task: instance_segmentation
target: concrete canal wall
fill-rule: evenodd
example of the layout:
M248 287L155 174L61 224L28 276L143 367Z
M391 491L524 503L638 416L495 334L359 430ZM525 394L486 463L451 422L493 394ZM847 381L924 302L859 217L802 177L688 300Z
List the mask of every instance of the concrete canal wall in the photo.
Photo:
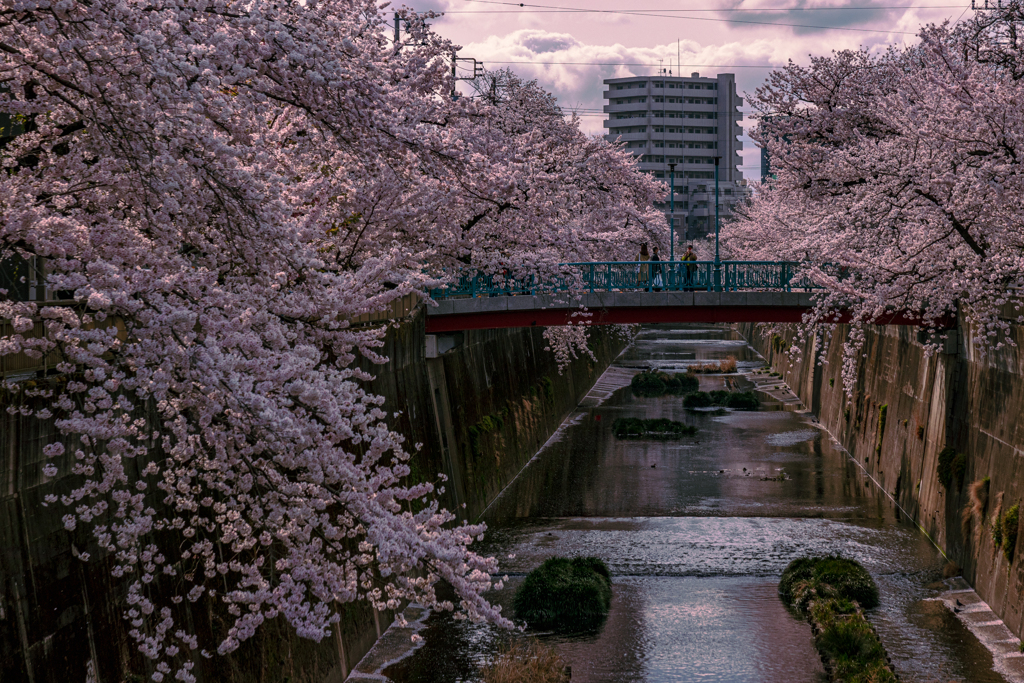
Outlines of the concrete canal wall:
M584 396L625 343L604 328L595 328L590 345L597 361L580 357L561 376L539 328L479 331L428 337L422 310L407 323L389 331L383 351L392 361L386 366L364 365L376 378L366 384L369 392L383 395L395 428L406 436L410 450L421 444L411 462L414 478L433 479L442 471L449 477L444 503L474 521L499 491L514 477ZM65 532L61 519L65 512L60 505L41 506L44 495L69 491L73 482L64 478L47 479L42 472L42 446L49 442L54 426L0 412L0 682L141 683L150 679L146 661L136 651L122 619L124 587L110 576L109 562L96 551L85 531ZM297 638L284 621L270 622L231 656L195 660L200 683L341 682L392 621L392 613L378 613L361 603L341 606L343 621L335 636L318 644ZM197 632L213 639L224 631L213 605L200 603L187 616ZM75 558L85 549L94 556L87 564Z
M849 326L837 326L820 364L815 361L822 339L800 341L794 333L765 336L753 325L739 325L738 329L785 379L829 431L834 434L864 468L933 539L1016 636L1024 635L1024 560L1019 525L1014 534L1015 553L1008 558L1005 540L998 546L991 529L996 518L1005 521L1007 511L1024 498L1024 327L1012 325L1009 336L1016 345L981 354L971 340L977 331L969 326L961 327L937 354L927 355L914 327L874 327L869 329L850 398L844 393L841 376L842 346L850 334ZM940 456L947 447L948 474L949 487L940 482ZM788 352L796 344L801 354Z

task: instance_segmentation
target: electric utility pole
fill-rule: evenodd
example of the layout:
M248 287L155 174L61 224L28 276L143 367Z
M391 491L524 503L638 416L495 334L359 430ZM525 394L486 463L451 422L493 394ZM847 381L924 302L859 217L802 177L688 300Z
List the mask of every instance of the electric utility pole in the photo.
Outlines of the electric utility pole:
M714 273L714 291L718 292L722 291L721 280L721 263L719 249L719 176L720 156L714 156L715 170L715 250Z
M674 261L674 245L675 241L674 236L674 174L677 163L669 163L668 166L670 174L670 215L669 219L670 223L670 261Z

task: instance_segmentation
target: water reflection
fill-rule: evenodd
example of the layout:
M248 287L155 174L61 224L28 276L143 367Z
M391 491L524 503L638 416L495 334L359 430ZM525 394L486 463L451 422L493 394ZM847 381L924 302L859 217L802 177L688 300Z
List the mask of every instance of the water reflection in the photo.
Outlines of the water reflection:
M510 613L512 597L524 575L552 555L596 555L608 562L613 574L613 605L601 632L569 636L543 635L573 667L573 681L694 681L807 682L824 680L807 625L785 610L776 594L778 576L791 558L810 553L840 552L863 562L879 581L883 604L871 615L903 680L990 683L1004 680L992 671L989 653L933 599L941 590L942 557L915 527L899 522L892 507L808 415L780 408L755 412L687 411L678 397L637 398L625 387L599 405L581 409L485 513L491 530L482 550L513 558L502 563L511 577L505 589L489 596ZM385 674L399 683L478 680L479 665L491 658L508 633L434 614L424 632L426 643L415 655L389 668ZM620 368L657 367L682 371L689 363L735 357L741 372L764 364L754 351L727 328L680 327L648 329L615 363ZM697 435L674 442L620 441L610 433L616 417L670 418L698 427ZM750 386L734 376L702 375L701 389ZM785 481L763 480L785 472Z

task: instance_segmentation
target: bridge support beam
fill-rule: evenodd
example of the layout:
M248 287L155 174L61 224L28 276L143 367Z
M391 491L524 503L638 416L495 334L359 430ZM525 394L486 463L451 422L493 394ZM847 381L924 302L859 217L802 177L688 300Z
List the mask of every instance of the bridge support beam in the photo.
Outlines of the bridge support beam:
M799 323L810 308L800 306L623 306L613 308L591 309L588 316L580 316L580 308L557 308L440 314L428 314L426 325L428 334L465 330L541 326L560 326L587 321L592 324L681 323L742 323L746 322ZM885 325L921 325L919 321L900 311L877 318L872 324ZM836 322L850 322L849 316L841 316Z

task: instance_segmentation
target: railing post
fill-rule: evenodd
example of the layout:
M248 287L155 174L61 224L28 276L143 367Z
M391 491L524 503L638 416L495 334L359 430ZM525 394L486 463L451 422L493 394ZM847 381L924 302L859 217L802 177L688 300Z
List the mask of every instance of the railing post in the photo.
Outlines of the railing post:
M789 262L782 262L782 276L784 280L784 287L786 292L791 292L791 285L789 273Z
M594 287L595 267L592 262L589 267L590 275L589 274L590 284L589 290L592 294L594 291Z

